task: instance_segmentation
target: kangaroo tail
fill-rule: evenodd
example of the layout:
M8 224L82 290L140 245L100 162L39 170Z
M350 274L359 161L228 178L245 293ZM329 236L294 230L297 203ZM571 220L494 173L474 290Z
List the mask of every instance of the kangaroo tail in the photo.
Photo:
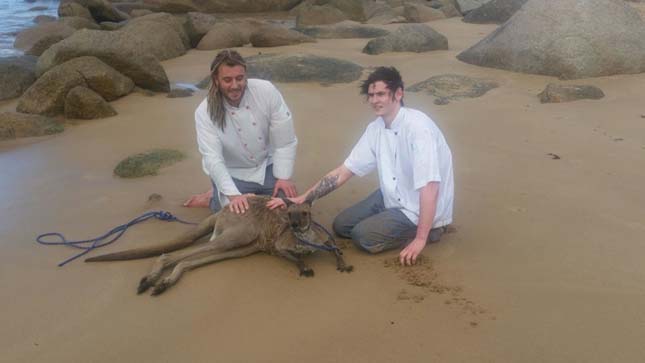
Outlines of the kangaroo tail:
M202 237L212 232L217 218L217 214L209 216L205 219L194 229L178 237L159 245L133 249L92 257L84 260L87 262L95 262L112 261L129 260L145 258L156 256L167 253L189 246Z

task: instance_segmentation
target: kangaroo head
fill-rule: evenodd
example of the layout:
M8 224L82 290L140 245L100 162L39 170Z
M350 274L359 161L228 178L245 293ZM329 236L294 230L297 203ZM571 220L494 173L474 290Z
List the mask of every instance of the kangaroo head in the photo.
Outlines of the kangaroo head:
M303 233L309 230L311 226L311 204L307 203L299 204L295 204L285 198L285 201L287 205L287 213L289 222L289 226L296 232Z

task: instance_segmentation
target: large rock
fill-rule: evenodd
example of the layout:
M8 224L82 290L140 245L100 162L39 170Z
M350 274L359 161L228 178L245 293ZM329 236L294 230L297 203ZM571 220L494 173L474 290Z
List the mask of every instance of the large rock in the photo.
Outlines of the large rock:
M222 23L215 24L201 39L197 45L196 48L200 50L211 50L238 47L240 47L249 42L248 41L248 37L238 28L231 25L233 24L226 22L220 22Z
M462 14L467 15L469 12L478 8L492 0L456 0L457 7L458 9Z
M119 10L133 17L141 16L150 14L156 12L163 12L158 6L136 1L138 2L113 2L113 6ZM139 13L139 15L135 15L138 14L134 11L145 11L145 13Z
M445 74L432 77L426 80L413 85L405 90L411 92L417 92L424 91L436 97L435 104L447 104L449 101L464 98L471 98L480 97L490 90L499 86L496 82L483 79L474 78L461 75L451 74Z
M155 91L167 92L170 88L166 74L157 57L151 51L146 51L152 44L140 44L144 39L134 40L130 32L119 30L115 31L79 30L75 34L51 47L40 56L37 66L37 74L43 74L48 70L70 59L82 56L94 56L134 81L137 86ZM175 44L184 45L175 33Z
M56 68L63 73L69 73L76 72L81 74L87 86L107 100L111 101L128 94L134 89L134 82L97 58L89 56L84 56L67 61Z
M259 29L250 36L250 42L255 47L273 47L297 44L309 42L315 42L315 39L296 31L277 26L268 25Z
M47 115L51 116L64 113L67 115L66 100L71 89L80 86L84 88L90 88L107 100L113 100L129 93L134 87L133 82L96 58L92 57L79 57L64 63L48 71L35 82L20 98L17 108L19 112ZM95 102L85 102L92 106L96 105L96 110L83 112L101 112L106 108ZM79 119L81 114L77 112L74 117Z
M58 21L68 26L78 30L81 29L100 29L100 27L97 23L92 20L88 19L84 17L76 16L70 16L68 17L61 17Z
M88 88L82 86L78 86L71 89L66 96L64 107L65 117L71 119L94 119L110 117L117 114L115 110L100 95Z
M38 43L43 41L43 39L55 37L59 41L72 35L77 30L63 23L55 22L51 22L49 23L44 23L31 28L26 29L18 33L14 42L14 47L29 53Z
M0 115L0 141L26 137L43 136L58 133L64 131L64 127L51 118L45 116L25 114L13 112L2 112Z
M30 56L13 56L15 57L0 58L0 100L15 98L21 96L25 90L29 88L36 80L35 70L37 58Z
M296 29L304 34L315 38L328 39L361 38L373 38L388 35L389 31L379 28L365 25L352 21L345 21L336 24L305 27Z
M133 9L129 14L132 18L140 17L148 15L155 13L154 12L148 9Z
M600 99L604 97L603 91L598 87L590 85L570 85L548 84L544 91L537 95L542 103L555 103L568 102L583 99Z
M196 12L188 12L187 15L185 27L187 33L191 41L192 47L196 47L199 42L218 21L213 15Z
M446 18L446 15L440 10L434 9L430 7L424 5L416 4L405 4L404 7L404 16L408 22L415 23L424 23L430 21Z
M362 22L367 20L367 14L368 10L366 9L372 1L360 0L318 0L318 2L323 2L338 9L350 19L355 21Z
M405 10L404 6L393 7L385 3L377 3L371 7L369 12L367 15L368 18L366 22L368 24L386 24L406 22L407 21L403 14Z
M471 23L486 24L488 23L501 24L505 22L529 0L493 0L468 13L463 19L464 22Z
M218 13L222 12L235 13L265 12L268 11L281 11L288 10L299 4L303 0L211 0L207 1L201 0L145 0L146 3L158 5L162 9L169 11L168 9L180 9L184 12L195 11L207 13Z
M248 73L250 78L258 78L280 82L317 82L325 84L340 83L347 83L352 82L360 78L363 68L356 64L348 61L325 57L321 57L312 55L296 54L292 55L266 55L247 57Z
M320 6L313 5L311 6L307 6L300 8L296 17L296 27L302 27L312 25L316 25L331 24L347 20L348 18L342 11L334 7L327 5Z
M407 24L401 25L398 29L386 36L370 40L364 48L363 53L374 55L389 52L423 52L435 50L448 50L448 41L446 37L426 25L420 24Z
M458 9L457 6L456 0L432 0L429 4L434 8L441 10L447 18L454 17L461 17L462 15Z
M59 4L58 12L58 16L62 18L63 17L82 17L94 21L92 15L88 9L78 3L74 2L66 2L64 1Z
M97 22L105 22L103 21L118 22L129 19L128 15L114 7L109 1L105 0L63 0L59 6L59 13L60 11L60 7L69 2L75 2L88 9L93 19Z
M68 72L64 70L54 68L50 71L42 75L20 98L16 110L19 112L52 116L64 113L64 102L68 92L74 87L86 85L84 78L79 72Z
M246 40L245 44L250 42L250 36L257 31L266 26L270 24L266 22L255 18L241 18L239 19L230 20L234 27L243 34Z
M190 40L181 22L170 14L164 13L156 13L132 19L123 27L117 31L128 33L130 41L138 43L142 50L149 52L154 55L160 60L164 60L174 58L184 54L191 46Z
M467 63L525 73L540 74L570 79L645 72L645 24L636 10L622 1L604 0L555 0L547 2L539 0L530 0L502 26L475 45L458 55L458 59Z

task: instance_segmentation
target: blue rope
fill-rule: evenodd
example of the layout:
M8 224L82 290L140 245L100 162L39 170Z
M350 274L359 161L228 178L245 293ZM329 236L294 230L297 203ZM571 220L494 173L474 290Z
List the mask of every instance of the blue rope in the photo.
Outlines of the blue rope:
M294 232L294 234L300 243L317 249L328 251L337 251L341 253L342 255L342 253L339 248L334 245L331 246L315 244L309 241L299 238ZM318 223L314 221L312 221L313 224L323 230L328 236L331 241L335 243L335 240L333 236L328 230Z
M84 250L84 251L58 264L61 267L70 262L84 255L97 248L105 246L114 242L122 236L128 228L136 224L147 220L151 218L156 218L163 221L176 221L185 224L190 224L194 225L198 224L181 220L170 213L165 211L152 211L143 214L127 223L114 228L102 236L93 239L74 241L69 241L61 234L56 232L41 234L36 239L37 242L44 245L64 245L75 248ZM44 238L52 236L58 237L61 241L45 241ZM103 241L115 234L117 235L108 241ZM91 244L85 247L84 244Z

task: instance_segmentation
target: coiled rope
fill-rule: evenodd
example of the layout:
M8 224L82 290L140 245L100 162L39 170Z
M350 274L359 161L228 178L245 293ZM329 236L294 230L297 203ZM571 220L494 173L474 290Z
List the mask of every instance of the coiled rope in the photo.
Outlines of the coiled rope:
M74 241L68 241L61 233L55 232L47 233L39 235L35 240L42 245L63 245L84 250L84 251L65 260L57 265L60 267L86 254L95 249L111 244L120 238L126 231L129 227L152 218L170 222L174 221L186 224L196 225L198 223L193 223L181 220L170 213L165 211L150 211L136 218L125 224L119 225L103 235L93 239ZM58 237L60 241L44 241L48 237ZM106 240L111 237L113 239Z

